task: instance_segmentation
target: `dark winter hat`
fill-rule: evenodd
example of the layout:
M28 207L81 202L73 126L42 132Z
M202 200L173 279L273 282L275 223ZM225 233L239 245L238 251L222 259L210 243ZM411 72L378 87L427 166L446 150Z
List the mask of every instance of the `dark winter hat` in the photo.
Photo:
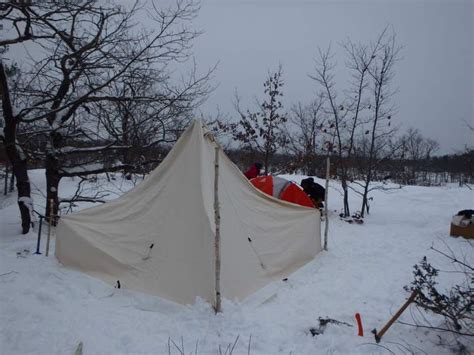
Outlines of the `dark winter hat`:
M257 162L256 161L255 166L257 169L262 169L263 165L261 164L263 163Z

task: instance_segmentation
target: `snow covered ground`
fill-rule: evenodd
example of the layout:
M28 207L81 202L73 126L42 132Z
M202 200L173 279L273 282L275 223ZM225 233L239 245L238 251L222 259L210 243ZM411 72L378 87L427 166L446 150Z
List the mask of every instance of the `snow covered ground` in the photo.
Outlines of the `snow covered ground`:
M21 235L15 194L0 197L0 354L40 353L45 354L73 354L79 343L83 343L84 354L152 353L157 354L212 354L227 353L234 344L233 354L247 354L250 345L250 354L449 354L454 340L448 335L396 323L385 335L380 345L376 345L370 330L374 328L380 329L396 311L408 296L403 287L411 282L413 265L426 255L433 265L445 271L454 268L447 259L430 249L432 245L444 251L448 247L473 261L474 242L448 236L451 216L459 210L474 207L474 191L456 186L434 187L405 187L388 192L374 191L370 214L362 225L349 224L338 217L341 205L340 190L337 182L332 182L329 194L330 222L329 251L321 253L311 262L284 281L274 284L275 294L268 299L258 294L245 302L224 301L222 314L215 315L210 305L200 300L188 306L176 305L156 297L113 287L86 275L67 269L58 263L52 251L49 257L33 254L36 246L36 230L25 236ZM118 177L112 184L101 178L98 183L111 193L109 199L134 185ZM329 324L324 333L313 337L308 329L318 326L318 317L330 317L353 326ZM44 191L44 171L29 171L33 185ZM65 178L61 186L62 197L75 190L75 181ZM354 316L357 311L361 314L365 332L364 337L358 337ZM414 323L413 316L420 318L415 307L411 307L399 320ZM442 273L442 280L445 287L456 282L456 274ZM35 208L42 211L45 197L34 191ZM351 206L355 211L360 205L359 199L352 194ZM442 319L432 316L430 320L436 325L442 324ZM302 176L285 176L299 182ZM44 253L46 227L41 247ZM466 344L474 353L473 342Z

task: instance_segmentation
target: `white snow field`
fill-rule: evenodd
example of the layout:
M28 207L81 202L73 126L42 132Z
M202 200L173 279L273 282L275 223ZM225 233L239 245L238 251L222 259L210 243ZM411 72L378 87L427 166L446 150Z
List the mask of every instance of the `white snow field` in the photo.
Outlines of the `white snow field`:
M329 193L329 250L321 253L311 262L284 281L280 281L242 302L223 300L223 313L216 315L210 305L198 299L193 304L184 306L171 303L154 296L112 287L96 279L64 267L54 258L54 237L49 258L44 255L47 227L43 225L42 255L35 255L37 230L21 236L15 193L0 197L0 354L73 354L81 341L84 354L229 354L232 347L234 354L251 354L450 354L456 343L452 335L395 323L385 335L380 344L376 344L370 330L382 327L409 296L403 287L411 282L413 265L426 255L434 266L447 271L455 267L446 258L430 249L432 245L444 252L449 248L472 263L474 246L473 241L448 236L450 221L455 212L474 206L474 191L453 185L438 187L405 187L388 192L374 191L370 214L362 225L349 224L338 217L342 202L338 183L332 180ZM34 206L39 211L43 211L44 170L29 171L34 188ZM127 190L133 185L118 176L111 184L101 177L96 184L108 191ZM319 326L318 317L329 317L353 326L329 324L323 334L312 336L308 329ZM60 193L64 198L75 190L75 182L68 177L62 181ZM412 323L422 315L411 305L399 320ZM441 273L442 287L447 287L460 280L458 273ZM365 335L358 338L354 316L357 311L361 314ZM361 205L358 197L352 192L351 207L355 212ZM434 326L443 326L443 318L427 315ZM474 342L466 342L467 351L474 351ZM299 182L303 176L283 176Z

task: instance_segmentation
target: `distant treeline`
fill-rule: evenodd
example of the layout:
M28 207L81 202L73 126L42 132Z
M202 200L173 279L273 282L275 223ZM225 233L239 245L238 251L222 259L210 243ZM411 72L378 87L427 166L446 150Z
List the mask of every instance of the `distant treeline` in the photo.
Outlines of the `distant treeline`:
M404 185L421 185L425 186L442 185L448 183L463 183L474 184L474 148L462 153L432 157L417 160L405 159L387 159L380 164L380 168L374 173L373 181L379 181L387 180ZM297 173L325 178L326 173L326 155L318 155L311 161L305 161L289 154L276 154L270 170L272 174L286 174ZM234 149L226 151L231 159L243 170L254 162L261 161L262 157L257 153ZM359 157L344 160L345 165L350 173L351 180L358 180L363 178L360 167L365 159ZM333 156L331 167L331 177L336 178L338 169L337 160Z
M380 164L380 169L374 175L374 181L389 180L393 182L405 185L421 185L425 186L442 185L448 183L463 183L474 184L474 150L468 150L463 153L439 156L417 160L400 159L386 160ZM311 161L304 161L295 156L288 154L276 154L270 169L271 174L289 174L296 173L325 178L326 156L318 155ZM132 149L128 152L127 160L133 163L131 168L123 171L125 173L147 174L159 165L171 148L168 146L159 146L148 150ZM262 161L261 154L243 149L227 149L226 152L233 162L243 171L255 162ZM120 157L112 152L102 153L103 152L83 153L75 155L72 166L89 161L94 162L102 161L106 167L111 160L120 159ZM354 159L344 161L353 180L357 180L362 178L359 168L362 159ZM5 158L3 145L0 144L0 162L2 166L1 174L5 179L5 169L8 164ZM333 158L331 166L331 177L337 179L337 159ZM35 169L44 167L42 161L30 160L29 168Z
M466 152L455 154L431 157L417 160L405 159L387 159L380 164L380 168L376 171L373 177L373 181L380 181L387 180L404 185L421 185L425 186L442 185L447 183L474 184L474 150L467 150ZM326 174L326 155L317 155L310 161L302 159L290 154L277 153L274 157L270 170L270 174L290 174L297 173L324 178ZM147 174L156 168L170 150L170 145L145 149L130 149L127 153L126 161L131 162L130 167L121 171L125 174ZM101 162L104 166L111 165L111 161L119 160L122 156L111 151L103 152L99 151L91 153L84 152L75 155L73 160L68 165L75 166L85 164L89 161L94 163ZM245 149L226 149L226 152L232 161L243 171L255 162L263 161L260 153L249 151ZM350 180L359 180L363 177L360 168L364 160L361 156L347 159L343 162L350 174ZM0 153L1 175L5 179L5 171L9 164L5 158L4 147L0 143ZM330 177L338 179L338 172L337 159L332 157ZM29 161L30 169L44 168L43 161L33 159ZM109 172L114 172L112 168Z

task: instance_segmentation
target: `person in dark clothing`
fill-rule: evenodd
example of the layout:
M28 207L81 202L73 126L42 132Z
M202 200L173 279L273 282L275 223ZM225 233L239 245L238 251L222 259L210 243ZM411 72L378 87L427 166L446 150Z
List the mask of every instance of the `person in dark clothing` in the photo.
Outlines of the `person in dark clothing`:
M458 216L463 216L468 219L470 219L472 218L474 214L474 210L470 209L465 209L467 210L462 210L457 213Z
M252 165L244 174L249 180L256 177L260 175L260 172L262 168L262 164L258 162L257 162L253 164Z
M315 206L320 208L323 207L323 203L325 200L325 188L317 183L316 182L315 183L313 178L306 178L301 181L301 187L302 185L304 191L311 199L315 205Z

